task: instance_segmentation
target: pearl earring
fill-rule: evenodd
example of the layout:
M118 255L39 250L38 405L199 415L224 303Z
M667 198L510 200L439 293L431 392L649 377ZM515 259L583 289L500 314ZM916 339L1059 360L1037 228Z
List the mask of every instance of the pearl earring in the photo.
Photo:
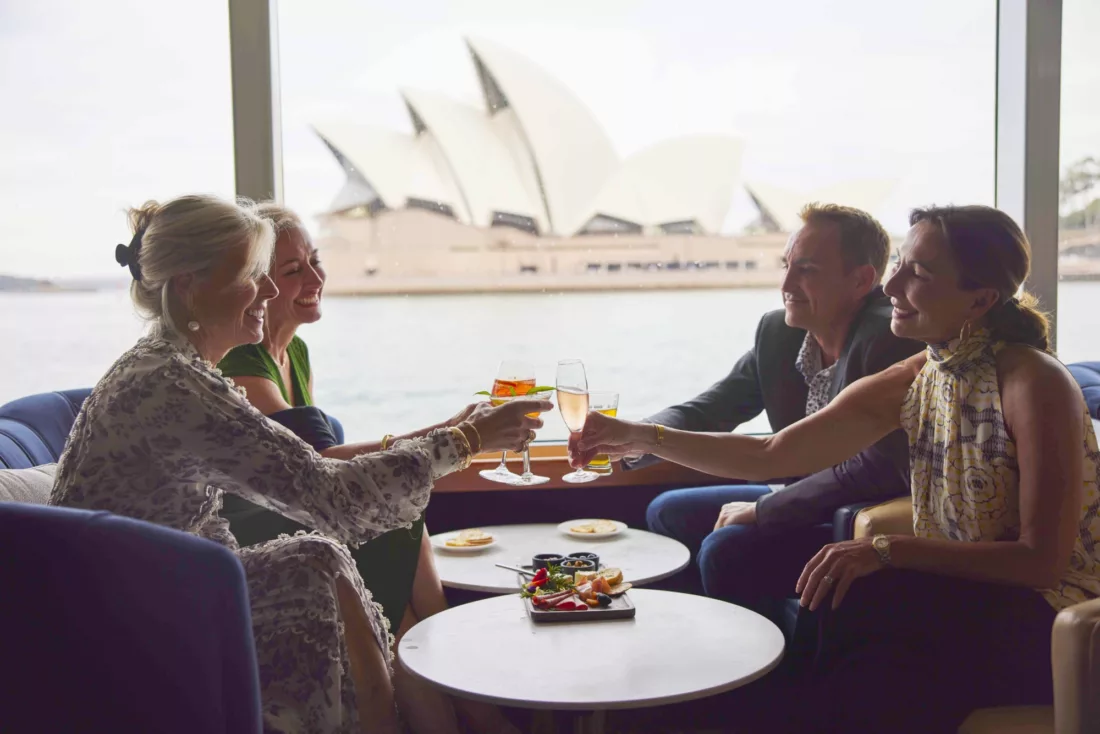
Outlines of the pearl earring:
M189 330L193 332L197 332L200 328L200 324L196 321L193 320L188 322L187 326Z

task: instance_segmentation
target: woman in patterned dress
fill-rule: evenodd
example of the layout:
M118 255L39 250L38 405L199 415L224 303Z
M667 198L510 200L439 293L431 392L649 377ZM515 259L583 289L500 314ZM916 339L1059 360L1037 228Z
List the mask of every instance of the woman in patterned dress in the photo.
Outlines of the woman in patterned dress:
M84 404L62 455L50 504L109 511L203 536L237 550L237 543L218 513L225 490L319 530L238 550L248 580L266 732L317 732L400 731L390 676L389 633L344 544L357 545L396 527L408 527L425 509L434 479L467 466L477 450L517 449L529 441L542 420L524 415L552 407L545 401L523 401L495 408L481 406L457 427L437 430L423 438L398 442L389 450L345 460L323 458L288 430L262 416L214 366L233 346L261 340L266 302L278 293L267 273L274 238L271 225L251 208L205 196L185 196L161 205L152 202L130 213L134 239L115 253L135 278L130 291L138 310L152 321L152 330L111 367Z
M1049 350L1049 323L1028 294L1017 295L1030 269L1030 245L1009 216L985 206L916 209L897 267L884 288L894 303L892 329L896 335L926 341L927 351L850 385L828 407L767 439L725 434L695 434L592 415L575 444L574 465L583 465L592 453L650 453L712 474L758 481L777 476L804 475L837 463L899 427L909 434L914 536L877 536L828 545L809 560L794 591L817 618L819 637L810 675L800 677L770 676L726 699L726 713L743 730L794 731L953 732L974 708L1052 703L1050 638L1054 615L1065 607L1100 596L1100 452L1079 385Z

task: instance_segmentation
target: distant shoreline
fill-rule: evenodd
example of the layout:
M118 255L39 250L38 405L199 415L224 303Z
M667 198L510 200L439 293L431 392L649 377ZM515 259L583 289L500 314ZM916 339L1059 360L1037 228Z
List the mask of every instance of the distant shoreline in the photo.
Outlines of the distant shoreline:
M360 279L353 282L331 280L325 289L327 296L342 297L473 295L539 293L602 293L714 290L756 290L777 288L779 284L765 274L758 278L736 278L703 272L665 273L617 274L613 275L547 276L531 275L523 276L472 278L437 277L423 278ZM0 275L0 294L52 294L113 292L125 290L125 284L115 282L97 283L88 281L58 282ZM1100 272L1063 272L1060 277L1061 282L1100 282Z

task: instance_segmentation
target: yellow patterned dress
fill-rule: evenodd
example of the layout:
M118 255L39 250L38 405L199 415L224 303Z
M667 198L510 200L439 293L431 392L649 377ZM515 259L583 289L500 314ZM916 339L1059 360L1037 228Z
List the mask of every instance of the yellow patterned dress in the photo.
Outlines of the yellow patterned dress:
M915 536L969 542L1015 540L1020 532L1019 474L1016 443L1006 429L996 367L996 354L1005 344L992 342L987 331L981 329L965 340L928 348L927 363L915 379L903 404L901 420L909 439ZM1085 429L1084 488L1078 531L1068 570L1055 588L1039 590L1056 610L1100 596L1100 453L1091 419L1083 403L1081 411Z

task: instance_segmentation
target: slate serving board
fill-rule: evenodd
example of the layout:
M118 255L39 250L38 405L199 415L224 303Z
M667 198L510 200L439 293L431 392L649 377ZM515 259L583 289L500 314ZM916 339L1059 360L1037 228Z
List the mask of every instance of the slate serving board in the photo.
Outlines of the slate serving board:
M547 610L536 608L528 597L523 600L529 616L534 623L553 623L590 621L634 618L636 611L627 592L617 597L613 597L611 605L606 607L591 607L584 611L565 611Z

